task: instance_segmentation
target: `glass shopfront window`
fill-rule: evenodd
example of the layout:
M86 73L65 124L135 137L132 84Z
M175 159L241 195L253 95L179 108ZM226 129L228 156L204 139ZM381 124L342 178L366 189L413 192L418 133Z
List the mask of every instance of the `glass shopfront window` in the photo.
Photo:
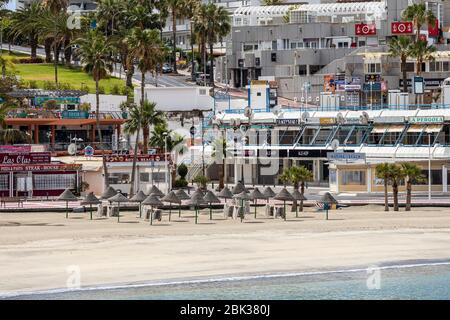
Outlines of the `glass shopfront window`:
M340 180L342 185L365 185L366 183L366 172L362 170L355 170L349 171L351 170L340 171Z
M110 174L109 175L109 183L112 184L130 184L131 179L130 178L130 174L128 173L112 173Z

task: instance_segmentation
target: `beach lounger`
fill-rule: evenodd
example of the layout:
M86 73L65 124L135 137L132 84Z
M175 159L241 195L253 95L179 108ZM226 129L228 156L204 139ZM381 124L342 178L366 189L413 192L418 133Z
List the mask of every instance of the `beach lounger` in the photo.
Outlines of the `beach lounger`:
M232 209L233 207L233 212L232 217L235 221L238 218L239 214L239 208L241 207L237 206L233 206Z
M117 217L119 213L119 210L118 206L108 206L108 217Z

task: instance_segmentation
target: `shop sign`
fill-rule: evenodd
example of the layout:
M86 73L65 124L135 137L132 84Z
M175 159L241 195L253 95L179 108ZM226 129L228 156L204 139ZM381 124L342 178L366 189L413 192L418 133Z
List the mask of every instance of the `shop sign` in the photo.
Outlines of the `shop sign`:
M437 87L441 86L443 82L446 79L442 78L426 78L425 77L424 82L425 87ZM407 79L407 86L410 87L411 87L412 81L414 79ZM400 79L399 82L399 86L402 87L403 87L403 79Z
M381 82L381 75L379 74L366 74L365 77L365 81L366 83L373 82Z
M329 152L327 155L328 160L333 161L351 161L360 160L365 161L366 159L366 154L364 153L355 153L335 152Z
M409 34L413 33L413 23L411 22L392 22L391 26L391 30L392 34Z
M404 123L405 121L405 117L404 117L387 116L383 117L378 117L374 118L373 122L376 123L390 123L388 124L397 123Z
M377 35L376 34L376 25L374 24L355 24L355 34L359 36Z
M408 122L412 124L440 124L444 122L444 117L442 116L425 116L423 117L410 117L408 118Z
M31 145L18 146L6 145L0 145L0 153L30 153L31 151Z
M364 91L368 92L369 91L382 91L382 84L380 83L365 83L363 87Z
M287 126L294 125L299 125L299 119L277 119L276 122L277 125Z
M106 162L113 162L117 163L122 162L133 162L133 155L107 155L106 157L105 155ZM137 162L150 162L155 161L159 162L160 161L165 161L165 155L161 154L160 155L156 154L157 155L138 155L137 158Z
M332 125L336 124L336 118L320 118L319 121L320 125Z
M28 164L47 163L51 163L51 154L48 152L38 152L34 153L11 153L5 154L7 153L0 154L0 165L9 165L22 164L24 165Z
M331 151L330 150L320 149L308 150L304 149L278 150L267 150L259 149L258 152L258 157L286 158L288 157L291 158L327 158L327 154ZM345 151L345 153L351 152L353 151Z
M361 89L361 85L359 84L348 84L346 85L345 86L345 91L360 91Z
M49 164L27 165L23 165L17 164L19 165L0 165L0 172L14 172L23 171L27 172L46 171L78 171L82 169L82 164Z

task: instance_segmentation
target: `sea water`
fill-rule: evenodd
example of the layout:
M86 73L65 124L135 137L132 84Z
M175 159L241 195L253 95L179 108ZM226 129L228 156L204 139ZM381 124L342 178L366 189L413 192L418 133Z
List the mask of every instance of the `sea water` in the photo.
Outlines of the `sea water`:
M118 287L86 288L80 290L61 292L48 292L2 297L12 299L173 299L190 300L213 299L273 299L277 300L298 299L423 299L435 300L440 299L450 300L450 261L445 262L419 263L385 266L378 268L361 268L307 272L295 274L280 274L237 277L190 281L180 281L175 283L157 284L137 284Z

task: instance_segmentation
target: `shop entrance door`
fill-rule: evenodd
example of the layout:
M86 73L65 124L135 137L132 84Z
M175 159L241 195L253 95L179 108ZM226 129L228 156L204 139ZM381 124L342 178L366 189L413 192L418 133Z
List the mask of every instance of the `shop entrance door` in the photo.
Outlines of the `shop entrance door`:
M17 196L31 196L32 194L33 189L32 176L26 173L18 173L14 175L14 195Z

